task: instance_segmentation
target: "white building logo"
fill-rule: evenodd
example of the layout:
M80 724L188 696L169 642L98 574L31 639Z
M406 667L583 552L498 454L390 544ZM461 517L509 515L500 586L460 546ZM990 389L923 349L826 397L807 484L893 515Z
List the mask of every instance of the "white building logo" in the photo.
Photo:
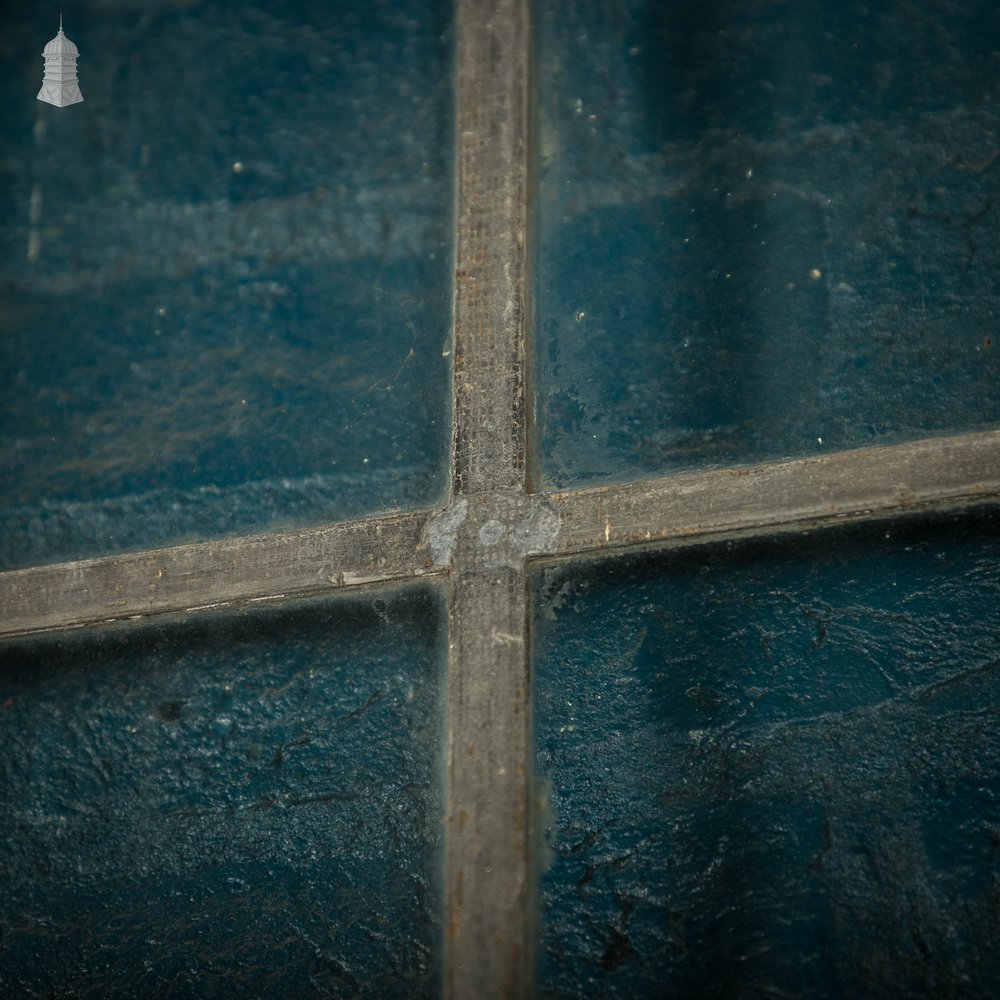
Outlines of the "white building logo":
M46 44L43 51L44 63L44 73L42 86L37 96L38 100L60 107L82 102L84 100L78 84L76 63L79 53L75 44L64 35L61 15L58 35Z

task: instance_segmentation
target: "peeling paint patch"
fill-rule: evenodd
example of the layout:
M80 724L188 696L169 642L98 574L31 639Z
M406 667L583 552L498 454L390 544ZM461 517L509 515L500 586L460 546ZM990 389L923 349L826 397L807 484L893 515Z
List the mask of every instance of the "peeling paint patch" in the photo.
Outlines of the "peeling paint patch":
M504 534L504 528L501 522L496 519L491 519L480 528L479 535L481 543L485 546L491 546L497 544Z
M443 510L429 519L425 530L428 544L435 564L444 565L450 562L459 529L466 519L468 511L468 502L464 497L460 497Z
M531 510L527 517L513 527L511 542L513 550L521 555L545 553L554 550L561 526L561 518L557 511L546 503L540 503Z

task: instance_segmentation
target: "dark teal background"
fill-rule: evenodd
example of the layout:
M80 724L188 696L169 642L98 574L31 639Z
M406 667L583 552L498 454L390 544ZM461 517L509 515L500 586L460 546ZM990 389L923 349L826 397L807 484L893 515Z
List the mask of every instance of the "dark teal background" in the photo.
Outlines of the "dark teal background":
M536 5L539 101L536 131L539 169L535 328L535 441L542 482L559 488L676 470L785 457L990 427L1000 422L998 315L1000 154L1000 12L989 0L794 2L703 0L671 3L541 0Z
M451 4L412 0L299 3L190 1L141 4L70 3L62 7L66 34L78 47L83 103L59 109L37 101L44 45L58 29L59 8L17 2L3 7L0 45L0 568L284 526L321 523L397 507L434 506L446 491L450 429L450 333L452 158Z
M550 791L553 814L546 831L551 863L541 880L540 996L550 997L870 997L991 997L1000 987L1000 520L996 513L827 532L538 570L534 579L535 718L539 779Z
M445 673L445 610L438 589L418 587L246 612L203 614L194 620L5 642L0 648L0 989L4 997L252 997L437 996L439 939L442 693Z

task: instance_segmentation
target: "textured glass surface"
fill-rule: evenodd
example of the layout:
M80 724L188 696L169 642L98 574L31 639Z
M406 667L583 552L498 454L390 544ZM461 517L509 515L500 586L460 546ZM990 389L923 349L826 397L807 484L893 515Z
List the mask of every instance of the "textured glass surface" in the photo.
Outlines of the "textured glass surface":
M1000 516L885 527L547 570L536 578L536 724L539 776L551 782L550 865L542 879L541 996L726 997L995 996L1000 988L1000 615Z
M42 48L58 30L59 8L21 0L4 6L0 69L0 566L9 567L293 524L321 523L394 507L432 505L446 486L450 407L451 5L443 0L309 2L245 0L76 3L65 10L64 31L80 50L78 69L84 103L60 108L35 100L42 81Z
M991 0L812 3L538 0L540 115L536 334L536 439L543 480L554 486L818 452L1000 424L1000 348L996 334L1000 254L996 183L1000 172L1000 12Z
M0 982L3 996L256 997L432 996L437 994L440 792L440 691L444 670L444 611L437 590L419 588L176 623L8 643L0 647Z

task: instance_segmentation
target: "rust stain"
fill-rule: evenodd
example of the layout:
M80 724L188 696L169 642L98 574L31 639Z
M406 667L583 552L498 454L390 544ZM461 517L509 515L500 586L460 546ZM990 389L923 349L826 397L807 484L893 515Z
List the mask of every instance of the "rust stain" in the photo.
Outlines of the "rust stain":
M521 949L515 941L509 948L509 957L503 982L503 996L517 996L520 992L517 987L521 968Z
M447 934L448 941L455 941L460 933L461 926L461 915L463 903L463 893L464 869L458 869L456 877L456 886L448 923Z
M465 810L461 810L458 815L459 829L461 831L463 830L469 818L469 813Z

